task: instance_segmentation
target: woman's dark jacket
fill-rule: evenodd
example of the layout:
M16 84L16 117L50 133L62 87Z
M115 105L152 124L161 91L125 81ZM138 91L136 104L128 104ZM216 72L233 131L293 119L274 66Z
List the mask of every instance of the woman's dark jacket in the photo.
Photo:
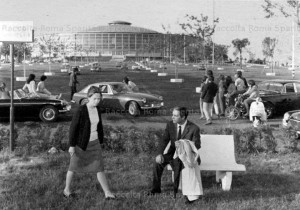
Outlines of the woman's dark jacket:
M89 142L91 130L91 125L88 110L86 105L81 105L77 110L73 117L70 127L69 136L69 142L71 147L79 146L81 149L85 151ZM97 109L99 117L99 122L97 126L98 138L101 145L103 142L103 129L100 109L97 105Z
M218 85L213 82L209 82L203 86L201 96L203 102L209 103L213 103L214 98L216 95L218 91Z

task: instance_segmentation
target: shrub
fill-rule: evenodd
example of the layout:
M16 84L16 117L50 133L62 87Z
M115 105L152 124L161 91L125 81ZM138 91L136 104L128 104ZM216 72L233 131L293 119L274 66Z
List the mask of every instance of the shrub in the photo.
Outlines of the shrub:
M293 152L298 151L298 142L299 140L297 132L292 126L289 126L285 128L282 128L282 132L284 135L284 137L288 139L288 145L287 147L293 151Z
M242 129L228 128L229 127L216 129L214 131L215 134L230 135L234 135L235 149L237 153L257 153L265 151L268 152L276 152L277 142L273 135L271 127L270 127L266 125L256 128L250 127Z

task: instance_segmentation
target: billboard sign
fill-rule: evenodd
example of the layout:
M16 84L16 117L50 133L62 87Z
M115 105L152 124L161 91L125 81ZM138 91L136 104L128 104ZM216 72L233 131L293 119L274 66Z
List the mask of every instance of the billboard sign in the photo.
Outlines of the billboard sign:
M0 42L11 42L13 43L18 42L33 42L34 37L33 30L33 21L0 21Z

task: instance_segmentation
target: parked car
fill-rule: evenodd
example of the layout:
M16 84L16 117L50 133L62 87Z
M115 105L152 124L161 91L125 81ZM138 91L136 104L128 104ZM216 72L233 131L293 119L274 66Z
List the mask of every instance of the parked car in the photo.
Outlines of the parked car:
M141 66L137 65L133 65L132 68L132 70L141 70Z
M59 99L32 98L29 98L27 94L21 89L17 89L19 90L14 90L14 113L15 117L20 119L38 117L45 122L52 122L56 121L58 116L65 113L69 112L72 106L67 101ZM0 99L0 118L5 119L9 119L10 115L10 99Z
M128 111L129 114L133 116L139 115L141 110L155 110L159 109L164 106L163 97L158 95L151 94L139 92L132 92L127 86L127 85L121 82L103 82L99 83L90 84L77 93L75 93L72 100L79 104L83 104L87 103L87 93L88 89L92 86L96 86L101 88L103 99L100 105L103 110L114 110L118 112L123 113Z
M296 139L300 139L300 110L292 110L294 111L289 111L285 113L283 117L282 124L283 128L292 128L293 131L295 131L295 135Z
M268 118L272 117L275 113L283 113L290 110L295 110L300 108L300 81L298 80L268 80L262 82L258 84L259 91L267 113Z
M91 64L90 71L97 71L97 72L101 71L101 67L100 64L101 63L95 62Z

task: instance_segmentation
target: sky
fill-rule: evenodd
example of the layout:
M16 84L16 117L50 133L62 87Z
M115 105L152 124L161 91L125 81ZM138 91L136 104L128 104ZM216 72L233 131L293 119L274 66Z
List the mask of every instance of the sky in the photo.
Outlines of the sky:
M69 33L87 30L92 27L106 25L112 21L120 20L130 22L135 26L151 29L160 32L164 32L162 25L166 26L170 32L183 32L178 23L185 23L185 14L194 15L200 17L201 14L209 16L209 21L213 21L213 17L220 18L213 39L218 44L231 45L229 49L229 56L233 58L233 48L231 42L234 38L248 38L250 42L249 50L255 54L257 58L263 58L262 51L262 40L266 37L277 38L278 42L275 54L275 58L283 62L291 55L292 45L292 35L291 20L280 16L269 19L265 18L266 14L261 6L265 2L261 0L155 0L61 0L1 0L0 15L0 21L33 21L34 24L35 34L64 33ZM296 44L296 54L300 54L300 45ZM296 43L300 40L298 33L296 35ZM248 57L247 52L243 56Z

